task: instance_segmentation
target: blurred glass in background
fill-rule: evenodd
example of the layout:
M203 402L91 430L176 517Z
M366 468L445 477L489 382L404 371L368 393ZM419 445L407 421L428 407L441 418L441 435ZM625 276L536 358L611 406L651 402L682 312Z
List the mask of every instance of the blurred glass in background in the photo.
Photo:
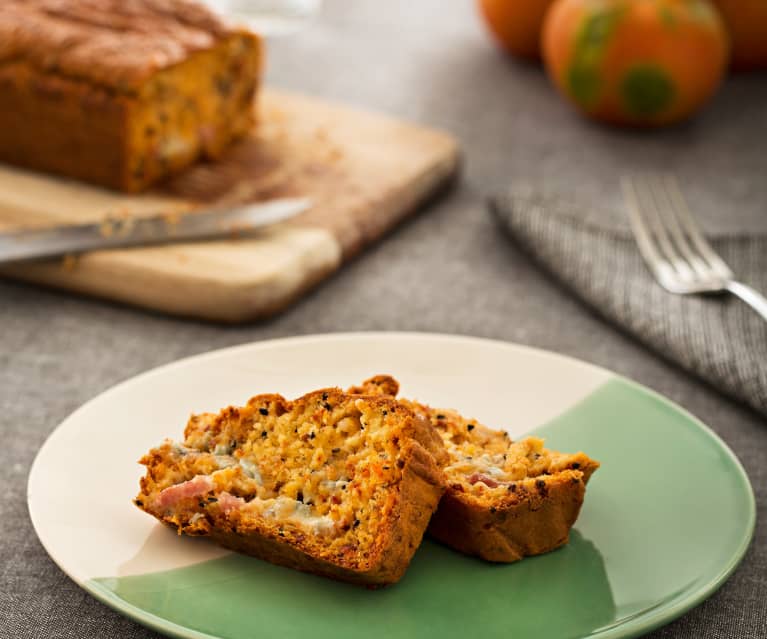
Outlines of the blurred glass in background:
M244 23L257 32L267 36L289 34L302 28L320 12L322 0L203 0L204 3L218 13L236 22Z

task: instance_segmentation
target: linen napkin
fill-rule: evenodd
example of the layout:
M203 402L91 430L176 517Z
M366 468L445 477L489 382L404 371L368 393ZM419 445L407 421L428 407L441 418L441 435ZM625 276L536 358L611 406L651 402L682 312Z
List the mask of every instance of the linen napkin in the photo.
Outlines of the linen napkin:
M557 195L524 188L514 189L489 199L490 211L511 239L568 290L610 322L632 335L657 353L767 416L767 323L744 303L731 295L683 296L668 293L655 281L642 259L627 224L625 231L607 228L585 219L585 209ZM738 280L750 285L763 293L767 292L767 235L755 236L719 236L710 238L712 245L734 272Z

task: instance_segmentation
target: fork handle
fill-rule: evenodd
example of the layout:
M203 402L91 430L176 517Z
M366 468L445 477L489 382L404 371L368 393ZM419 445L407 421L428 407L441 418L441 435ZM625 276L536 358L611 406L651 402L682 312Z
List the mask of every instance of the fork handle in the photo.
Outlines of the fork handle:
M767 320L767 298L752 288L739 282L733 281L728 281L725 286L728 291L738 297L747 304L760 315L763 319Z

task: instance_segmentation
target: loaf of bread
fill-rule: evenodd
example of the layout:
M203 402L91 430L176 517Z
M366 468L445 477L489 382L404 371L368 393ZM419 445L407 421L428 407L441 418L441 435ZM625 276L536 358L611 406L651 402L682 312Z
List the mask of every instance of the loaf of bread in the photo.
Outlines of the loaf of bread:
M325 389L289 402L279 395L258 395L241 408L230 407L217 414L194 415L187 425L183 443L167 441L140 459L147 468L134 504L183 534L208 536L223 546L289 567L355 583L376 586L397 582L406 570L444 490L444 476L439 466L447 461L446 451L430 425L392 398L345 394L338 389Z
M492 430L449 409L434 409L420 403L402 399L400 404L429 421L442 438L450 460L445 467L446 489L428 530L431 536L459 551L496 562L513 562L527 556L545 553L567 543L570 530L577 518L585 495L586 482L600 465L583 453L567 454L545 449L541 439L532 436L513 443L505 431ZM365 381L362 385L348 389L352 393L376 394L394 397L400 386L392 377L381 375Z
M262 46L259 37L244 29L229 27L207 9L192 0L4 0L0 5L0 161L66 176L125 191L136 192L202 158L217 158L231 141L245 134L253 124L253 104L262 65Z

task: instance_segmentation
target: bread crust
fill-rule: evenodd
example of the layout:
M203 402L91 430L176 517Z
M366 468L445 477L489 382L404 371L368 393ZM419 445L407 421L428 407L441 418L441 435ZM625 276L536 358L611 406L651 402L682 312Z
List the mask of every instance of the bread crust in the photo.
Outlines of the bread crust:
M524 557L546 553L567 543L570 531L578 516L585 494L585 482L580 471L564 471L555 475L539 487L518 483L514 497L497 501L490 505L470 498L456 488L448 487L430 524L428 531L433 538L463 553L480 557L488 561L508 563L518 561Z
M229 407L218 414L206 414L193 417L186 428L187 441L203 432L214 432L246 422L259 407L268 406L279 414L294 411L300 414L304 407L320 403L337 406L362 400L367 409L376 410L396 420L399 446L396 464L401 472L396 486L387 489L387 500L381 506L386 513L372 545L363 549L344 547L337 552L329 552L324 540L306 531L261 517L242 517L239 511L225 512L215 506L206 509L206 516L192 523L151 506L158 489L154 482L153 470L165 462L163 452L156 448L141 460L148 468L147 474L141 481L141 490L136 502L139 507L181 533L206 536L227 548L263 559L279 565L352 583L375 587L397 582L404 574L444 491L444 475L434 456L418 439L423 436L423 427L412 412L391 398L380 396L372 397L344 394L338 389L321 389L291 402L278 395L260 395L253 398L242 408ZM433 438L427 437L427 443L433 446Z
M182 62L195 52L207 50L227 36L243 30L226 25L216 14L195 0L82 0L4 0L0 6L0 64L23 59L42 71L54 71L61 76L81 79L94 86L99 86L123 93L134 91L154 73Z

